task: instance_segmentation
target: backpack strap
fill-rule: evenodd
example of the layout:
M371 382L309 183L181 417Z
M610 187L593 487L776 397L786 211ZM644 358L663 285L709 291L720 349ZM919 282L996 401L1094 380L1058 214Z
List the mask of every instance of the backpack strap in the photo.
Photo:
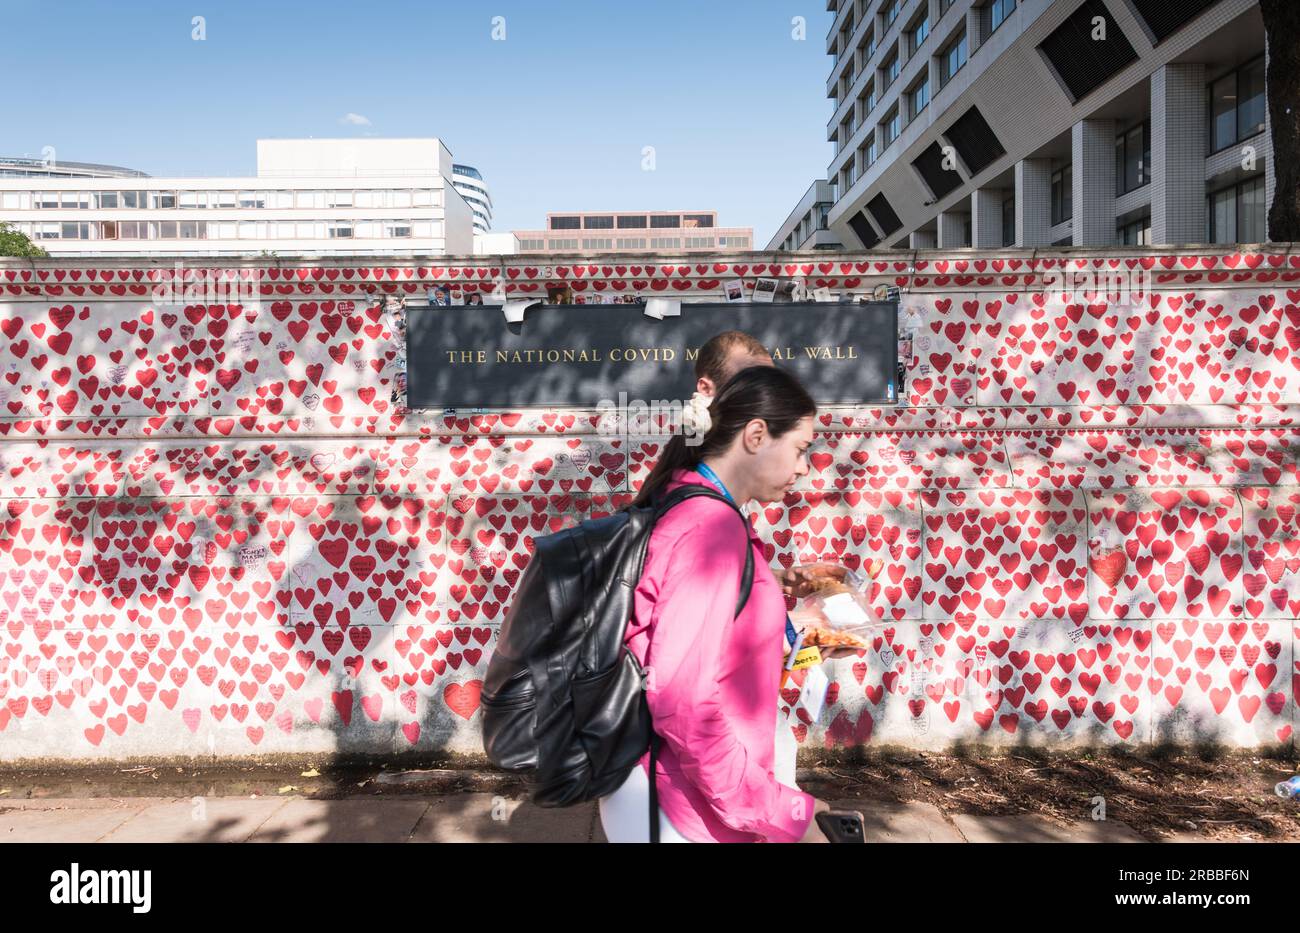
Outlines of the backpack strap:
M664 495L661 490L652 495L652 503L656 509L656 521L673 506L689 498L702 495L725 502L735 510L745 524L745 561L737 603L732 619L739 616L750 595L754 570L753 549L748 537L749 531L749 522L733 501L711 488L697 484L685 484ZM657 766L660 738L652 726L650 743L649 826L651 844L660 843L659 810L657 788Z

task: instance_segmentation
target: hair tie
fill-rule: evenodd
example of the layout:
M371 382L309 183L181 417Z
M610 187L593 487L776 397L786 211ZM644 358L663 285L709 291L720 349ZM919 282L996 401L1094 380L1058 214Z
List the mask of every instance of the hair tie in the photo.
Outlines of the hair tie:
M689 427L694 434L702 436L710 430L712 423L709 408L713 398L697 390L683 407L682 418L683 429Z

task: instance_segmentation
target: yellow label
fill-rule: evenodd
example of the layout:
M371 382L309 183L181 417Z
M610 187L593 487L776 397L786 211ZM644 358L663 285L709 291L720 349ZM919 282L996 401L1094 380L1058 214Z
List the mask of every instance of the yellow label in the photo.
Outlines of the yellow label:
M818 647L814 646L802 648L795 658L794 664L789 668L783 670L780 685L783 689L789 680L791 673L795 670L803 669L821 664L823 660Z

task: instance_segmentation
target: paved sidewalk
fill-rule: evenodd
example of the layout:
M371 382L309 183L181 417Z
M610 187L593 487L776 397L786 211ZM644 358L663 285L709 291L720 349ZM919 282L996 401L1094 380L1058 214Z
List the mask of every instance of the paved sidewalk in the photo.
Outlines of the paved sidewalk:
M282 797L165 797L0 799L0 842L605 842L595 803L561 810L540 809L520 799L503 798L487 793L463 793L440 796L355 797L328 801L289 795ZM831 800L832 806L858 808L865 814L868 842L1143 842L1130 827L1115 821L1061 824L1036 815L1006 816L944 815L936 806L921 802L889 804ZM1197 841L1195 833L1170 837L1165 841Z

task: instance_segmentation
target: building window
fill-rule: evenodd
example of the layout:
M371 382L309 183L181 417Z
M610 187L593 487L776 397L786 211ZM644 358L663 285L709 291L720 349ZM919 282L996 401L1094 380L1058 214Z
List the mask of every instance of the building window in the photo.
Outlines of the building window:
M718 238L718 246L733 249L748 248L750 244L748 236L726 236Z
M674 237L651 237L651 249L677 249L681 247L681 243L680 238Z
M988 35L992 33L1001 26L1016 8L1016 0L990 0L985 9L985 17Z
M614 229L614 216L587 216L583 218L583 227L587 229Z
M690 214L684 216L685 226L689 228L712 228L714 225L714 217L710 214Z
M638 228L647 228L647 218L643 215L620 215L617 219L617 227L621 229Z
M958 36L949 42L940 53L939 60L940 86L945 86L967 61L967 38L964 27Z
M1150 216L1147 215L1117 228L1116 235L1117 239L1121 245L1150 245L1151 232L1150 227Z
M650 217L650 228L679 228L681 225L681 219L680 215L655 215Z
M859 45L860 58L860 62L862 66L866 65L876 49L874 34L873 30L869 29Z
M893 52L882 65L882 90L887 89L898 77L900 68L897 52Z
M1262 175L1213 193L1207 198L1207 241L1215 243L1261 243L1266 241L1266 224L1265 183Z
M618 249L645 249L646 245L646 238L619 238L617 241Z
M1002 236L1002 246L1011 248L1015 243L1015 199L1014 193L1002 201L1002 214L1001 218Z
M941 17L949 11L956 0L941 0L940 7L940 15Z
M1051 179L1051 222L1053 226L1063 223L1068 220L1072 219L1072 165L1068 164L1053 173Z
M613 238L585 238L583 241L583 248L589 250L596 249L613 250Z
M930 86L928 72L909 93L910 109L910 116L914 120L928 104L930 99Z
M580 217L576 216L554 216L550 218L550 229L557 230L562 229L566 230L571 229L575 230L580 228Z
M871 133L866 141L860 146L858 151L862 167L864 170L870 167L876 160L878 155L875 137L875 133Z
M884 20L883 24L884 30L888 30L898 17L901 7L901 0L887 0L881 11Z
M898 108L896 105L886 116L881 125L883 133L883 143L884 147L888 147L898 136L901 128Z
M930 20L927 12L915 24L909 32L908 39L909 54L915 54L922 45L929 34L930 30Z
M1208 100L1209 152L1214 153L1263 131L1265 118L1265 60L1261 57L1210 84L1207 91Z
M1150 183L1150 143L1149 124L1142 123L1117 136L1116 141L1116 194L1121 195Z
M874 82L869 81L859 96L858 100L859 108L859 119L865 121L876 104L876 99L874 87Z
M703 237L698 236L694 237L685 237L685 248L692 249L713 248L715 244L713 237L703 236Z

